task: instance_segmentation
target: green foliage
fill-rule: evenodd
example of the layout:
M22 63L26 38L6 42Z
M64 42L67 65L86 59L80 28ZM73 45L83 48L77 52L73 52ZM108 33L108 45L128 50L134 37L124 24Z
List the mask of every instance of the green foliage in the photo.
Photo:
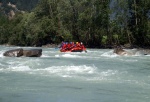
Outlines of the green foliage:
M15 4L19 10L29 11L33 9L36 5L39 0L0 0L0 2L1 2L5 5L7 5L10 1L11 4Z
M101 40L102 44L106 45L104 44L107 44L107 41L108 37L107 36L103 36L102 38L102 42Z
M40 0L36 7L31 12L21 13L16 13L15 11L15 16L12 20L8 20L6 16L3 16L3 13L0 13L0 44L4 44L7 43L20 46L40 46L53 43L58 44L64 41L82 41L88 47L99 47L107 45L120 44L125 44L125 43L149 46L150 42L150 20L148 14L150 7L150 1L148 0L141 1L137 0L130 1L126 0L117 0L113 1L107 0ZM24 9L29 10L35 5L38 0L10 0L10 2L15 4L19 6L20 8ZM0 9L8 12L13 8L4 8L6 7ZM6 4L9 0L3 0ZM30 6L26 4L31 2ZM24 5L30 8L26 9ZM24 4L22 7L20 5Z

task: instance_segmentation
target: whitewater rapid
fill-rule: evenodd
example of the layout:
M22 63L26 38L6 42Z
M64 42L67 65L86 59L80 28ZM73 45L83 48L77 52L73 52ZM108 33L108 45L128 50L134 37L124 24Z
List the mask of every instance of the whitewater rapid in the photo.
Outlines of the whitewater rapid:
M0 99L5 100L0 102L10 101L6 98L11 94L11 98L12 102L18 102L27 96L28 99L22 102L30 102L28 101L37 102L47 102L51 101L64 102L72 102L101 102L100 100L109 102L113 101L118 102L147 102L150 98L150 92L148 91L150 88L150 74L149 69L150 69L149 65L150 57L148 56L141 55L138 53L132 56L120 56L113 53L113 49L87 49L87 53L85 52L61 53L59 49L51 48L42 48L42 57L4 57L3 54L6 51L12 49L19 48L21 47L7 47L1 46L0 49L0 83L2 83L0 86ZM20 96L19 99L15 97L16 95ZM24 47L24 49L29 49L28 47ZM41 99L40 101L36 101L36 99ZM35 47L29 47L32 48L37 48ZM94 95L98 92L99 94ZM31 92L26 91L30 90Z

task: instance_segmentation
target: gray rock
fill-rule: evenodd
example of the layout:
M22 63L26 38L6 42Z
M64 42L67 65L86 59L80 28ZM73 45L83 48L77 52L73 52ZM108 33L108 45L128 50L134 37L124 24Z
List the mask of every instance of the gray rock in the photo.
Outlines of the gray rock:
M28 57L40 57L42 54L42 49L31 49L29 50L23 50L23 56Z
M42 49L33 49L25 50L21 48L19 49L9 50L3 53L3 56L12 57L22 57L20 56L29 57L40 57L42 54Z
M116 47L118 48L115 48L113 53L115 53L119 55L133 55L133 53L125 50L120 47Z
M20 49L16 49L7 51L4 53L3 52L3 56L12 57L19 57L23 55L23 49L21 47Z

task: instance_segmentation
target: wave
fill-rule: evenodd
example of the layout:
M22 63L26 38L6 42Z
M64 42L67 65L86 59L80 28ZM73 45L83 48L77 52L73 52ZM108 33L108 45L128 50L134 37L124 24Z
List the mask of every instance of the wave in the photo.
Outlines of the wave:
M4 57L3 54L5 51L6 50L1 50L0 53L0 57Z
M73 58L80 58L82 56L70 54L63 54L62 57Z
M112 49L111 51L105 52L100 56L109 57L115 57L120 56L114 53L113 53Z
M45 68L34 68L27 66L23 65L19 64L21 65L10 65L9 68L0 68L0 72L10 73L14 72L21 73L31 74L43 76L52 76L66 78L73 78L83 80L96 80L94 81L103 80L101 79L105 80L109 78L107 77L111 78L114 75L118 73L118 71L110 70L104 70L100 71L98 68L93 65L83 65L75 66L77 65L72 65L66 66L68 65L62 66L53 66Z
M14 63L9 63L8 66L10 67L6 68L5 67L0 65L1 66L0 71L0 73L20 73L32 75L44 77L56 77L74 80L86 81L99 83L100 82L115 83L115 82L119 83L134 84L142 85L145 84L146 86L146 82L145 81L137 80L137 78L132 75L125 70L124 71L112 69L101 69L99 66L99 68L94 65L73 65L55 66L57 65L44 68L39 68L33 67L29 65L20 64L16 64L16 63L20 63L18 62Z

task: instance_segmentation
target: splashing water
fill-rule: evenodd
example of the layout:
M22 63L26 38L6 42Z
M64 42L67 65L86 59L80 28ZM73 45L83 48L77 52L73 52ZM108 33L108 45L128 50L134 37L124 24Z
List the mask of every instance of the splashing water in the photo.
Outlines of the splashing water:
M0 89L0 101L3 102L36 102L50 102L48 101L57 102L101 102L99 101L106 102L148 102L150 98L150 79L149 81L150 76L149 65L150 57L141 55L137 53L136 55L132 56L121 56L114 54L112 49L87 49L87 53L62 53L52 48L43 48L42 56L37 58L31 57L30 58L26 57L4 57L3 54L6 51L10 49L10 47L0 47L1 51L0 52L0 84L1 82Z

